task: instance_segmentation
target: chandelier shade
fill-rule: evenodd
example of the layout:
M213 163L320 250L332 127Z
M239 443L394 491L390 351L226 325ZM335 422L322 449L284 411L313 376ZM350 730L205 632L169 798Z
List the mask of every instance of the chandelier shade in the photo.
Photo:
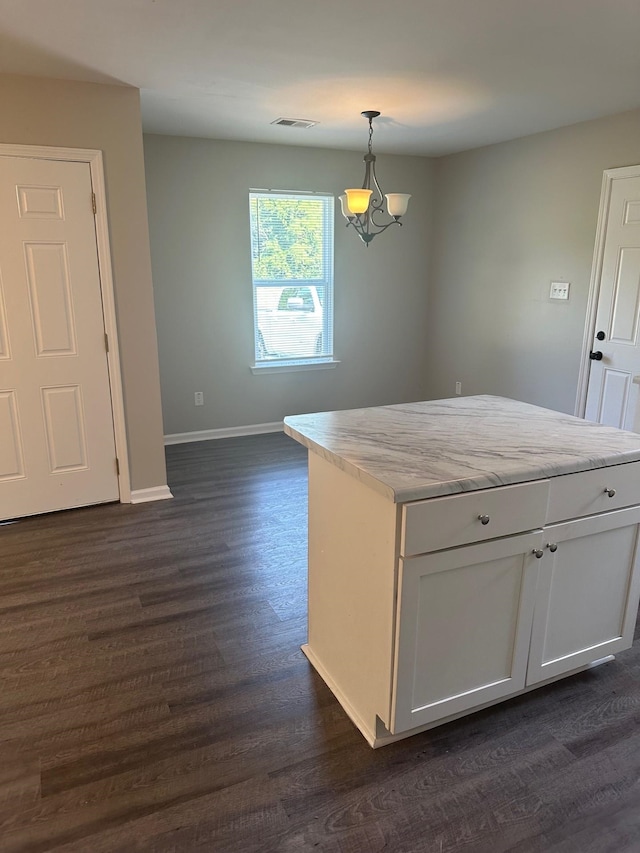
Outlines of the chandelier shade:
M370 189L346 189L345 192L347 200L347 208L351 214L363 214L367 210L372 192Z
M362 188L347 189L339 197L342 213L347 220L347 228L352 225L367 247L375 236L393 225L402 225L400 218L406 213L411 195L404 193L392 193L384 194L377 179L375 168L376 158L372 151L373 119L380 115L380 111L365 111L361 114L369 121L369 134L368 151L364 156L365 172ZM377 221L373 218L379 215L392 217L387 221Z
M385 195L387 202L387 208L389 215L399 218L406 213L411 195L403 193L390 193Z

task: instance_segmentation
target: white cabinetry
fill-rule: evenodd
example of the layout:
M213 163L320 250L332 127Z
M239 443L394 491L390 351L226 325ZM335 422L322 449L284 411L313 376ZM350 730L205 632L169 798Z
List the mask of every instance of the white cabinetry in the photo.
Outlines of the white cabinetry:
M377 746L442 723L583 668L631 645L640 593L640 462L517 484L398 504L311 452L309 491L309 641L304 651L371 745Z
M510 695L524 688L526 674L537 577L537 560L532 553L542 546L542 532L495 540L401 560L400 571L397 649L394 680L391 733L405 731Z
M390 732L396 734L510 695L525 687L537 576L537 562L534 552L542 555L542 531L548 502L548 481L540 481L409 503L402 508L397 617L392 705Z
M638 541L640 526L640 507L633 507L545 527L545 557L540 561L527 681L531 685L571 671L583 665L630 647L632 643L638 608L638 586L640 579Z

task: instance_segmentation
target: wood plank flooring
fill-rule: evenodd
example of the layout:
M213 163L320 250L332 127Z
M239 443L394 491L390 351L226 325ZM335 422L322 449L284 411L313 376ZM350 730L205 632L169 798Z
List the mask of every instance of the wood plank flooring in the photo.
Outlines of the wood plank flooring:
M0 851L107 853L209 851L217 853L378 853L638 853L640 847L640 641L610 664L380 750L371 750L298 649L306 638L306 458L304 450L281 434L168 447L169 480L175 500L135 506L108 505L38 517L0 527Z

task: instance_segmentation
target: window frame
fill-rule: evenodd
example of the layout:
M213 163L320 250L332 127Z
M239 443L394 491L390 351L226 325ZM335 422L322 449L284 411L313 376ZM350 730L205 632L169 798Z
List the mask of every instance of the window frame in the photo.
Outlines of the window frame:
M249 224L253 318L253 336L254 360L251 368L253 372L280 372L334 367L338 363L334 355L334 250L335 228L335 196L330 193L312 191L259 189L249 190ZM322 260L322 274L320 278L256 278L254 271L254 199L279 197L295 199L323 199L322 216L323 237ZM260 358L258 350L259 344L259 325L257 293L260 287L300 288L314 288L322 306L322 317L323 353L314 355ZM324 292L321 300L319 290Z

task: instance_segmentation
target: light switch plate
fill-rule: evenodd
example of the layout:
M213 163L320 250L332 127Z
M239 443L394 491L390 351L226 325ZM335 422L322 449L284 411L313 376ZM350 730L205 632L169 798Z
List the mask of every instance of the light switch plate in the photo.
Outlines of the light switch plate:
M550 286L549 299L552 300L569 301L570 282L560 282L552 281Z

